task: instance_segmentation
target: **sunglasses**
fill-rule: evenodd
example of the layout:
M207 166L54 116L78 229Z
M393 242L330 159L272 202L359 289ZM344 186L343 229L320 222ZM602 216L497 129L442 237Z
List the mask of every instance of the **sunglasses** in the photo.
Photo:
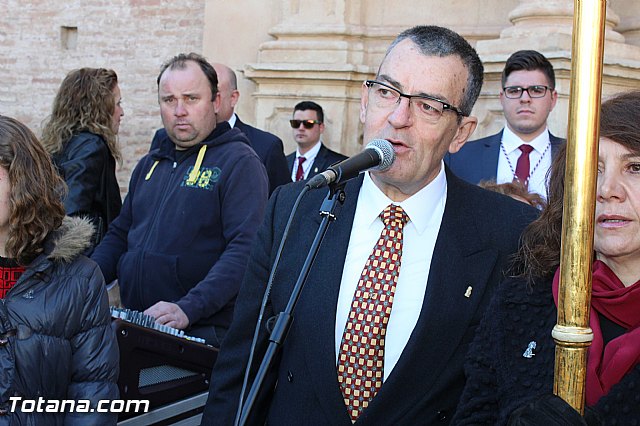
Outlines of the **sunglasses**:
M320 124L322 123L316 120L301 120L293 119L289 121L292 129L298 129L301 124L303 125L305 129L311 129L313 128L315 124Z

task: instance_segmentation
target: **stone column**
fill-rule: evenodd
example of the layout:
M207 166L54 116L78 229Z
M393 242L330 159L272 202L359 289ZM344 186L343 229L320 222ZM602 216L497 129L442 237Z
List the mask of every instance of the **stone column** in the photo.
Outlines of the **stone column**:
M263 43L259 47L258 62L245 66L245 76L256 83L257 89L254 95L256 106L256 121L272 132L282 135L286 153L295 149L288 123L296 103L303 100L312 100L320 104L325 111L325 143L348 156L361 150L361 142L354 135L360 134L360 124L358 118L360 87L371 71L364 63L364 54L360 16L361 0L288 0L283 2L282 21L268 32L276 39Z
M640 46L640 2L637 0L616 0L615 4L622 12L620 13L621 17L620 23L618 29L625 38L626 43L637 46Z

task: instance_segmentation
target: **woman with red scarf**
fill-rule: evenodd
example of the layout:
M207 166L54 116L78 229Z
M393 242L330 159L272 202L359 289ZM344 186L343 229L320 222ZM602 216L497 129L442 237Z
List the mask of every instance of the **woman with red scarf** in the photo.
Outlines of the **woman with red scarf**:
M522 246L514 262L513 273L501 286L483 320L468 354L465 368L467 383L452 425L640 425L640 90L615 96L602 104L601 117L594 240L593 284L590 318L594 339L587 352L586 407L584 418L553 393L555 343L550 334L557 320L557 299L564 186L565 154L558 155L552 166L549 188L548 208L523 233Z

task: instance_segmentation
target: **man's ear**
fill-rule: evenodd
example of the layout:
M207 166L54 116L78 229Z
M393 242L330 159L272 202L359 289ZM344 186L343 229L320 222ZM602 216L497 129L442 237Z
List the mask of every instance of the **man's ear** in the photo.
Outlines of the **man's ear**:
M471 135L476 128L478 121L476 117L471 116L469 117L463 117L457 129L456 134L453 139L449 146L449 153L453 154L459 151L468 140Z
M556 90L555 89L551 91L551 104L549 112L551 112L555 107L557 102L558 96L558 94Z
M232 108L235 108L240 96L240 92L236 89L234 90L232 90L230 97L230 104Z
M368 104L368 96L369 92L368 88L364 82L363 81L362 88L361 96L360 115L360 120L364 125L366 114L366 112Z
M221 104L221 96L220 92L217 92L212 102L214 103L214 110L216 114L219 112Z

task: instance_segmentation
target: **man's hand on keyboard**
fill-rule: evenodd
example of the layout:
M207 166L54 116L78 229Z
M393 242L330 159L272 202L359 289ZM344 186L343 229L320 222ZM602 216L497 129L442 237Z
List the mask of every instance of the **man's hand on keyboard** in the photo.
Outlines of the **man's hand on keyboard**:
M177 304L161 301L155 304L143 312L146 314L154 317L158 323L178 329L185 329L190 324L187 316Z

